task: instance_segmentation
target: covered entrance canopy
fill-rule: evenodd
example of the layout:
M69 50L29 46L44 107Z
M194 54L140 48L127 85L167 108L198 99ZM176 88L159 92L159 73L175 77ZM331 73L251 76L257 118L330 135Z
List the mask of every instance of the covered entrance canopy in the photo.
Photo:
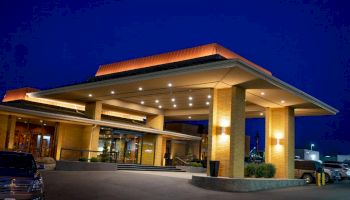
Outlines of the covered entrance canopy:
M95 77L83 83L41 91L34 91L27 94L28 98L34 101L57 101L59 105L67 106L85 111L93 119L83 119L87 122L101 126L108 126L155 133L163 135L181 136L174 133L163 130L165 120L186 120L209 119L208 144L208 160L221 160L219 175L231 177L242 177L244 170L244 148L245 118L266 118L265 145L266 161L275 164L277 168L277 177L284 178L293 178L294 164L294 116L309 116L332 115L336 114L338 110L273 76L271 72L257 65L221 46L216 44L210 44L197 47L151 56L113 63L100 66ZM115 121L111 122L101 119L101 113L118 116L122 113L146 120L147 127L139 127L126 125ZM157 141L158 149L163 149L164 139L158 136ZM154 163L161 163L162 151L156 153ZM183 136L183 138L195 139L194 136Z

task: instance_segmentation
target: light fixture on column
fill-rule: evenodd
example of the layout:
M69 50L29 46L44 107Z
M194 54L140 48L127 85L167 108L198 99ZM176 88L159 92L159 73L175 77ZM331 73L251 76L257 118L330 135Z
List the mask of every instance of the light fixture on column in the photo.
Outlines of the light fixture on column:
M282 132L278 131L275 132L276 146L279 147L281 146L281 141L283 137L283 136Z
M219 124L221 128L221 135L219 137L219 141L222 143L227 142L229 138L229 136L230 135L226 134L225 129L229 127L230 125L230 121L228 119L224 118L222 118L221 120L220 118Z

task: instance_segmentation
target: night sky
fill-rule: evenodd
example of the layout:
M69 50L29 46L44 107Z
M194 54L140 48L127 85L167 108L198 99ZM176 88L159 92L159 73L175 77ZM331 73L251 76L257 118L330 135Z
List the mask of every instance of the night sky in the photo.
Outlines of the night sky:
M350 154L350 1L276 1L203 1L134 1L91 1L87 0L56 1L0 0L0 92L2 97L6 90L28 86L40 89L50 88L83 81L94 75L99 65L127 59L149 55L215 42L224 46L271 71L277 77L340 110L337 116L311 117L301 117L296 119L296 148L308 148L313 141L321 154ZM264 121L260 119L247 120L247 134L254 136L258 131L262 142L264 137Z

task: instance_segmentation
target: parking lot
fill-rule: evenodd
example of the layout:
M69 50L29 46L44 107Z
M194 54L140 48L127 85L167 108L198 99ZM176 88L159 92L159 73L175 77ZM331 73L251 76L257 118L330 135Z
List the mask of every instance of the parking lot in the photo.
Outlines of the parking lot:
M102 199L106 200L111 199L116 199L121 200L126 199L130 200L135 199L151 199L155 200L176 199L189 199L193 200L218 199L222 200L227 199L233 200L236 199L281 199L285 200L292 199L315 199L319 200L322 199L343 200L350 199L350 184L344 182L340 184L332 184L321 188L311 185L300 187L289 188L249 193L235 193L212 191L199 188L194 186L189 183L190 174L177 172L142 172L120 171L114 172L54 171L45 171L43 173L45 184L46 196L48 200L65 199Z

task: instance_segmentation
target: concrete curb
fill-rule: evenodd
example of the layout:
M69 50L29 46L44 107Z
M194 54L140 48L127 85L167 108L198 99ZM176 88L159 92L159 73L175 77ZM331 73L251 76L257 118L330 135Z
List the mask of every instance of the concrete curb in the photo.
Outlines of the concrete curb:
M224 191L229 192L250 192L273 189L289 187L301 186L305 185L305 181L302 179L283 179L261 178L231 178L219 177L197 176L192 176L192 180L189 181L194 185L205 189L212 190Z

